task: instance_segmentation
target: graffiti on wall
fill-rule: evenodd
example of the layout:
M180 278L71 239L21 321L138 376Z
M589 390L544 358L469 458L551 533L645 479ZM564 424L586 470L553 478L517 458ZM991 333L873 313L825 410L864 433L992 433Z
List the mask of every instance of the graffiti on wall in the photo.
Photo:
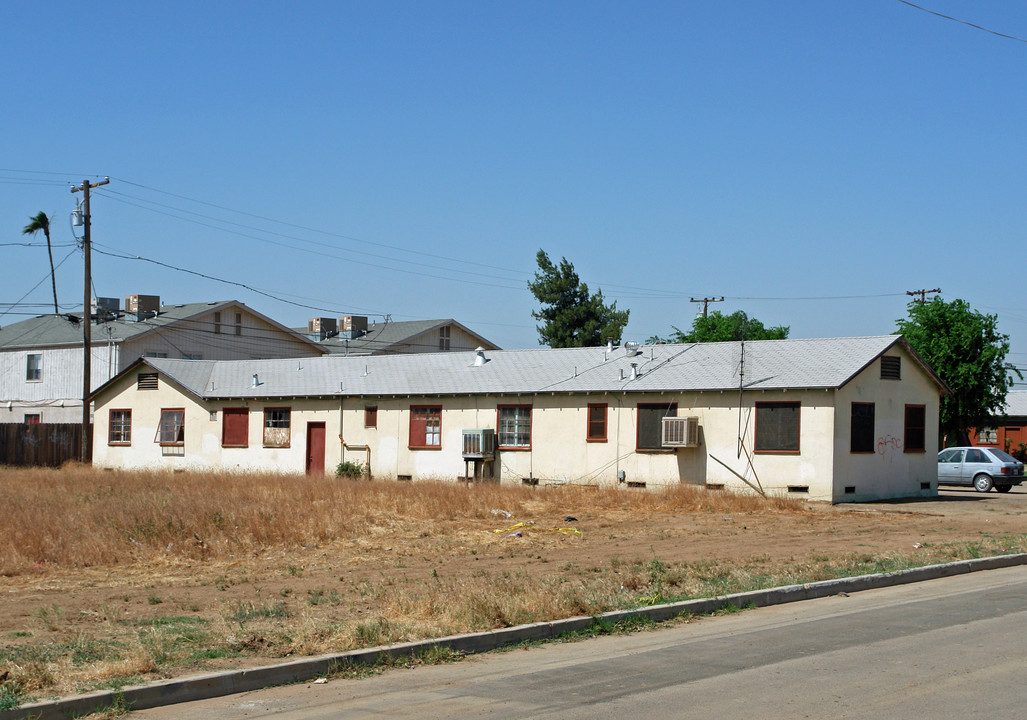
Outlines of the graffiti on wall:
M902 448L902 442L900 439L890 435L878 437L877 444L877 453L883 455L887 452L892 451L900 451Z

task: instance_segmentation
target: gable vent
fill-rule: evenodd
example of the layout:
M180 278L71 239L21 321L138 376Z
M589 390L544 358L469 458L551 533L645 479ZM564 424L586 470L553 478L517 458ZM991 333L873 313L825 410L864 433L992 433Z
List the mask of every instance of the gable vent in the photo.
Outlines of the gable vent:
M901 380L901 357L897 356L885 356L881 356L881 379L890 379Z
M140 373L137 377L137 390L154 390L158 389L158 373Z

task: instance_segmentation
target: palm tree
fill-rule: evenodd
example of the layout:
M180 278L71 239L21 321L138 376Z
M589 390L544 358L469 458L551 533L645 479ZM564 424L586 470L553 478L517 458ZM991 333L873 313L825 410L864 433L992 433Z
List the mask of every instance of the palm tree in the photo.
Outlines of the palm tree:
M37 215L30 217L30 223L23 228L23 235L31 235L42 230L46 238L51 270L51 277L53 290L54 308L54 313L59 314L56 288L55 275L50 234L50 220L44 212L40 211Z

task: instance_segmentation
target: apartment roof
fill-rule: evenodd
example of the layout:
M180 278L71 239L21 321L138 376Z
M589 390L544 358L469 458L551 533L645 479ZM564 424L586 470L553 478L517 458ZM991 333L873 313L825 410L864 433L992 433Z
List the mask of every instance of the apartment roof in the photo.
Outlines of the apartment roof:
M141 320L136 320L134 315L123 312L117 317L94 323L91 330L92 343L99 344L111 341L117 343L182 322L207 313L233 307L239 307L286 333L322 352L320 345L237 301L216 301L211 302L168 305L162 305L157 315ZM0 350L27 349L67 346L81 346L83 342L82 312L53 315L43 315L6 326L0 329Z
M999 417L1027 417L1027 392L1007 392L1006 401L1004 411Z
M750 341L743 344L735 342L604 348L540 349L484 352L485 362L477 366L475 352L464 352L356 357L328 356L295 360L199 361L147 358L141 360L201 399L349 396L404 396L610 392L715 391L806 389L840 388L888 349L901 344L944 393L948 388L899 335L873 337Z
M347 339L337 336L322 341L318 344L332 355L362 356L383 353L397 353L428 352L439 349L437 340L423 347L413 345L412 340L418 336L448 325L456 326L476 340L477 344L488 349L499 349L493 343L453 319L433 319L429 320L386 322L369 324L367 332L356 339Z

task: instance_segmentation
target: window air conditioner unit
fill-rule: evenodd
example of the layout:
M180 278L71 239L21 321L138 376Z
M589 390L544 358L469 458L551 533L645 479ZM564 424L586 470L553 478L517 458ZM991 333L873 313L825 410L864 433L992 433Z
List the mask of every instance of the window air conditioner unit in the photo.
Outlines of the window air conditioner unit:
M478 459L488 457L493 457L495 454L495 429L464 429L462 432L462 456L466 459Z
M662 421L662 446L666 448L693 447L699 447L699 417L664 417Z

